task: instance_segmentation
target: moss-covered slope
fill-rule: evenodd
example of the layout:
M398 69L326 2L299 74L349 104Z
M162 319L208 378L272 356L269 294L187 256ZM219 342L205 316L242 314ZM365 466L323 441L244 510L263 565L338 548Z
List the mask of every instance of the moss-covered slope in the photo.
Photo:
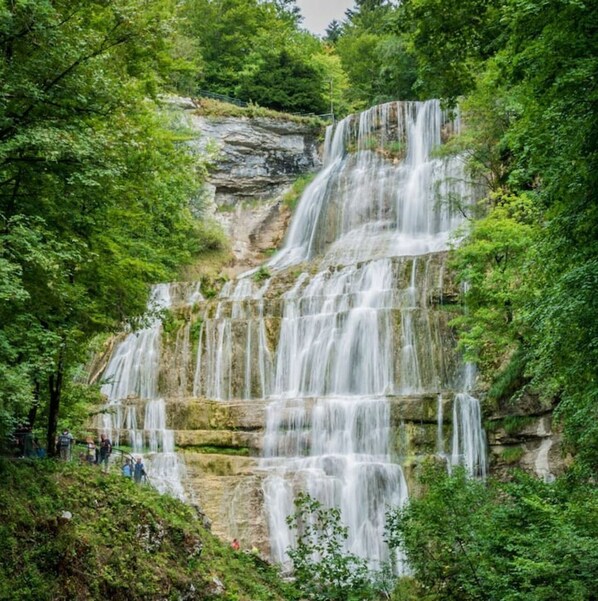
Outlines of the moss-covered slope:
M0 461L0 599L41 601L65 599L158 600L166 599L205 600L272 600L293 598L293 594L279 578L276 570L256 557L234 551L204 528L192 507L115 475L105 475L92 467L60 464L50 461Z

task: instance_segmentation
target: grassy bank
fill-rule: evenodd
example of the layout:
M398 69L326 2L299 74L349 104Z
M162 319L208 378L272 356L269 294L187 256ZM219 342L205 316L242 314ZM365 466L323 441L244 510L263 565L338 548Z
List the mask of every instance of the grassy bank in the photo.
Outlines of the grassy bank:
M202 600L217 599L235 601L293 599L293 593L279 578L275 569L255 557L233 550L206 530L192 507L116 475L104 475L94 468L56 463L52 461L0 460L0 557L0 599L41 601L65 599L158 600Z

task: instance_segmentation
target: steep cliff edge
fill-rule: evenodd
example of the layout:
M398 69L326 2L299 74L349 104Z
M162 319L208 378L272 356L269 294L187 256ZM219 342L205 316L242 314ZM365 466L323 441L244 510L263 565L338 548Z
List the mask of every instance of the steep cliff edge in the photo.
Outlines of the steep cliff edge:
M283 196L300 176L313 172L321 167L319 147L323 138L323 124L313 119L303 119L271 111L258 110L256 116L249 110L212 102L176 99L174 103L177 108L184 111L187 124L197 135L194 145L202 152L207 152L211 157L206 184L201 198L205 208L224 229L231 241L235 264L227 266L226 273L231 276L251 268L281 244L292 213L283 201Z

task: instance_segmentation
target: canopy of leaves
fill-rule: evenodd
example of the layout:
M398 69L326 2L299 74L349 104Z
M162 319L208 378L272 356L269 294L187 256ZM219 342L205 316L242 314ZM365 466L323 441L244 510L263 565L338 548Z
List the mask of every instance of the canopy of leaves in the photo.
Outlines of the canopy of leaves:
M232 0L184 0L185 21L182 26L186 36L197 44L200 57L196 84L198 88L284 111L323 114L329 105L326 97L333 74L328 74L326 63L316 59L326 51L323 44L314 36L300 29L298 9L293 0L284 1Z
M168 40L174 29L175 3L165 0L148 4L140 0L80 1L25 0L0 3L0 240L0 372L5 376L0 387L0 431L11 428L10 419L24 417L29 409L44 408L50 397L58 401L66 372L81 360L84 347L94 334L115 329L144 310L149 283L169 278L180 264L190 261L201 245L188 204L201 180L201 166L185 147L182 132L176 132L151 98L160 88L163 70L171 67Z

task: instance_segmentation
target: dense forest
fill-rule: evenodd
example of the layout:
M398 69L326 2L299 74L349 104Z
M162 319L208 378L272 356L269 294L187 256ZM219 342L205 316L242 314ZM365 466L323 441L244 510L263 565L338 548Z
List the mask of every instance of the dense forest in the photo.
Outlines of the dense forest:
M149 284L177 279L181 269L228 242L205 216L198 195L209 161L190 151L187 132L168 110L168 95L198 96L202 90L287 113L342 116L385 101L440 98L447 110L459 110L465 127L443 151L467 154L470 177L486 181L487 194L469 213L464 241L451 254L459 281L468 283L463 301L467 308L453 323L465 358L476 363L488 384L487 407L516 407L530 400L555 410L570 457L568 472L549 484L518 473L508 482L477 482L456 473L451 478L432 464L422 476L422 497L390 516L389 541L406 552L414 574L395 588L394 599L505 600L597 599L598 503L594 481L598 464L598 174L598 9L591 0L360 0L320 38L303 29L301 13L293 0L1 0L0 9L0 437L7 448L14 429L25 424L44 434L52 450L58 425L81 424L100 392L79 376L94 340L143 323ZM395 584L351 581L351 561L336 548L323 557L342 571L305 569L307 599L376 599Z

